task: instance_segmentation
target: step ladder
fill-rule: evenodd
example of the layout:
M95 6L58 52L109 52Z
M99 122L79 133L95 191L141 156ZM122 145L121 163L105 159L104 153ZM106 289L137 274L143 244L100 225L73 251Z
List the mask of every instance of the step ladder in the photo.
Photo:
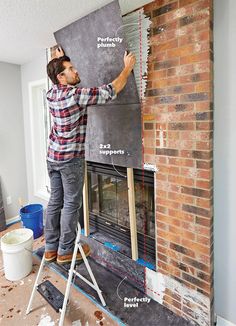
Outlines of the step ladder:
M25 314L29 314L31 310L32 303L36 290L41 294L56 311L61 313L59 322L59 326L63 326L71 286L73 275L75 275L85 282L90 286L97 292L103 306L106 306L106 304L101 291L97 283L81 244L78 242L80 241L81 229L79 222L78 227L72 259L68 275L65 294L64 296L50 281L46 281L40 284L39 283L41 273L45 264L45 253L43 256L40 266L33 288L27 309ZM92 282L79 273L75 269L76 257L78 250L80 251L83 261L91 278Z

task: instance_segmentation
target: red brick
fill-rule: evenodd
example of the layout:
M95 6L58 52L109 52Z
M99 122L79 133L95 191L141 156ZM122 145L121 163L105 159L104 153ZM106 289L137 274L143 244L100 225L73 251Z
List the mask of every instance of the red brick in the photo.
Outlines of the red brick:
M151 138L145 138L144 141L144 146L147 147L154 147L155 145L155 140Z
M178 40L176 39L172 40L171 40L167 42L159 44L159 45L154 46L154 50L157 52L165 51L166 50L176 48L178 47ZM177 27L177 23L176 21L176 25Z
M169 246L169 242L164 239L162 239L159 237L158 236L157 248L157 252L160 250L158 249L162 247L160 246L167 247Z
M180 58L180 62L181 66L183 64L187 64L197 62L208 60L210 60L210 58L209 51L205 51L207 52L200 53L187 55L188 56L182 57Z
M167 70L154 71L150 71L149 69L148 76L148 80L158 80L162 78L165 78L167 75Z
M196 224L200 224L201 226L210 227L212 225L212 221L211 219L200 216L196 216Z
M199 62L195 63L194 68L195 69L195 73L210 72L212 75L211 70L211 62L209 61L205 61L203 62Z
M202 179L206 179L208 180L213 178L212 171L213 170L198 170L197 174L197 178Z
M156 206L156 211L162 213L162 214L166 214L167 210L167 208L159 205Z
M197 168L199 169L203 169L210 170L208 169L213 168L213 161L198 161L196 162L197 164Z
M170 274L177 277L180 277L181 273L178 269L172 266L166 264L166 263L159 261L158 260L158 265L161 271L161 269L162 269L168 272L168 274Z
M164 295L164 299L163 297L164 302L174 306L176 308L180 310L181 308L181 303L166 295Z
M201 81L209 81L210 79L211 78L209 73L207 72L203 72L201 73L195 73L193 74L180 76L180 80L178 81L182 84L191 83L199 83Z
M173 174L179 174L179 169L180 168L169 165L160 165L158 166L159 168L160 173Z
M146 148L145 146L144 150L144 154L148 154L153 155L155 154L155 149L153 148Z
M171 2L171 3L161 7L154 10L153 13L152 17L154 17L162 15L169 12L170 11L178 8L178 3L176 0L175 2Z
M168 147L175 148L183 149L186 148L194 149L195 147L195 143L194 141L182 140L168 140Z
M168 296L174 299L179 302L181 302L181 297L178 293L174 292L167 288L165 292Z
M209 266L203 264L196 260L194 260L188 257L183 257L183 262L192 266L193 266L193 267L205 272L209 272Z
M188 45L176 48L177 49L171 49L167 51L167 58L184 57L189 55L189 53L193 53L194 51L194 45L190 44L191 45Z
M179 7L187 6L188 5L196 2L200 0L180 0L179 5Z
M159 233L160 229L161 230L167 231L168 229L168 225L167 225L164 223L160 222L160 219L158 219L157 223L156 221L156 225Z
M191 159L175 158L169 158L169 164L173 165L182 166L186 166L193 167L195 165L195 161Z
M206 246L209 246L210 248L210 239L206 237L200 236L202 235L197 235L196 238L196 242L200 243Z
M213 130L213 123L211 122L197 122L196 125L196 129L199 130ZM210 134L209 136L211 136Z
M168 257L159 253L158 254L158 260L160 260L164 262L168 262Z
M211 142L197 142L196 145L196 149L199 150L212 150L213 148L213 146Z
M166 51L163 52L157 51L156 46L155 44L151 45L151 53L148 58L148 65L152 64L154 70L154 64L157 62L161 62L167 60L167 55Z
M158 220L159 220L165 223L170 224L177 226L180 226L181 224L180 220L174 218L170 216L159 214L158 216Z
M194 33L189 35L185 35L179 38L179 45L182 46L188 44L194 43L196 42L205 41L209 42L210 38L210 34L208 30L205 30L198 33Z
M205 255L209 255L210 251L209 252L209 247L207 246L201 245L203 244L196 243L192 241L186 239L182 239L181 243L184 247L188 248L192 248L190 249L197 253L200 253Z
M167 162L167 158L162 156L157 156L156 159L156 163L159 164L166 164ZM157 175L159 174L158 172Z
M197 198L196 201L196 205L200 207L207 208L205 209L210 209L212 206L211 199L209 199Z
M176 176L170 175L168 177L168 181L171 182L176 183L181 185L192 186L194 185L194 179L190 178L185 178L180 176Z
M197 112L208 111L212 110L212 104L208 101L206 102L201 102L195 103L195 107Z
M168 139L175 139L176 140L180 138L180 134L179 131L168 131Z
M172 201L167 199L159 198L158 200L158 204L166 207L176 209L180 209L180 203Z
M205 92L210 91L208 90L212 88L212 82L210 81L205 81L207 82L203 82L196 84L195 89L196 92Z
M166 93L169 94L178 94L182 93L180 94L187 93L193 93L195 90L195 85L193 84L187 84L189 85L176 86L170 87L166 89Z
M181 203L194 204L194 198L190 196L188 196L178 193L169 192L168 194L168 198L170 199Z
M168 212L170 216L178 218L182 220L183 221L194 223L195 221L195 219L193 215L191 214L189 214L181 210L179 210L169 209Z
M146 130L144 131L143 132L143 137L146 138L154 138L155 132L152 130Z
M156 191L157 198L158 197L166 198L167 196L167 191L164 191L158 188Z
M194 128L194 123L192 122L180 122L178 123L174 122L170 122L172 123L168 123L168 129L171 130L193 130Z
M158 236L162 237L163 238L168 241L174 242L180 244L181 242L180 236L169 232L168 231L158 230Z
M180 228L173 226L169 226L169 232L171 232L177 235L179 235L183 238L188 239L186 240L191 240L195 241L196 235L192 232L187 231L181 228Z
M154 164L154 166L156 162L155 161L155 156L146 154L144 154L144 162L151 164Z
M170 243L170 247L171 249L183 254L187 256L189 256L193 258L195 257L195 255L194 251L189 248L187 248L178 244L174 243Z
M185 177L195 178L197 175L197 169L194 167L183 167L185 168L181 168L180 173L180 175L187 176Z

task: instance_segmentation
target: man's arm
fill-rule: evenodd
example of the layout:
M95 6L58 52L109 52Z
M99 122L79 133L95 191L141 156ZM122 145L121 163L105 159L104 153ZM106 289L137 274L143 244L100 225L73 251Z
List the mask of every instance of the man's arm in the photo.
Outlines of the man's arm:
M124 57L124 68L118 77L114 80L113 80L111 84L113 85L116 94L117 94L124 88L127 82L128 77L132 71L136 61L135 55L131 53L127 54L127 52L125 52ZM64 55L66 55L65 54L62 48L60 46L56 48L55 55L58 58Z
M117 94L124 88L127 82L128 78L128 77L132 71L136 61L135 55L131 53L127 54L127 51L124 56L124 68L120 74L112 83L116 93Z
M113 100L116 96L125 86L127 82L129 76L132 71L136 61L135 55L131 53L125 53L124 58L124 68L118 77L108 85L104 85L100 87L96 88L77 88L76 93L77 97L76 102L80 105L86 105L86 106L90 105L103 104L110 100Z
M77 88L75 92L76 96L76 102L80 105L90 105L103 104L110 100L114 99L119 92L124 88L127 82L129 76L132 71L134 66L136 62L135 54L125 52L124 57L124 68L121 72L119 76L108 85L104 85L100 87L90 88ZM60 46L55 50L55 56L58 58L66 54Z

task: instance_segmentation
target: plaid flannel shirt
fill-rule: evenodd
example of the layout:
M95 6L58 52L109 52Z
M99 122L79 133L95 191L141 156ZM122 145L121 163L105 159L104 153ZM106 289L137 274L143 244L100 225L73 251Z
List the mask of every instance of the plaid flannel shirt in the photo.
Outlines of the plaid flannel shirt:
M112 84L104 85L97 88L79 88L78 85L74 86L68 85L63 85L54 85L47 93L47 100L49 108L53 118L53 124L49 138L47 160L54 162L66 162L76 157L84 158L85 154L85 143L87 119L87 106L99 104L103 104L110 100L114 99L116 96L114 88Z

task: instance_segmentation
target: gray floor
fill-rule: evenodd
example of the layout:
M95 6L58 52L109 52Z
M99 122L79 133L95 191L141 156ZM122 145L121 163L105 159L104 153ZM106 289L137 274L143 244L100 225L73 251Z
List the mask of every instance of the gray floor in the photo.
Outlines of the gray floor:
M193 324L176 315L166 308L153 300L148 303L142 303L140 302L138 307L124 308L124 297L133 298L133 297L142 298L146 297L145 294L128 282L127 281L123 281L120 286L118 285L123 279L97 263L91 258L89 258L89 262L99 285L102 290L107 305L105 309L121 320L124 324L132 326L188 326L193 325ZM84 282L76 278L74 283L78 286L92 298L100 303L99 299L96 292ZM66 265L62 267L52 262L51 267L63 275L67 277L67 272L70 266ZM89 279L88 274L84 264L77 265L77 271ZM36 254L41 257L45 248L40 248ZM119 293L117 295L117 287L119 286Z

